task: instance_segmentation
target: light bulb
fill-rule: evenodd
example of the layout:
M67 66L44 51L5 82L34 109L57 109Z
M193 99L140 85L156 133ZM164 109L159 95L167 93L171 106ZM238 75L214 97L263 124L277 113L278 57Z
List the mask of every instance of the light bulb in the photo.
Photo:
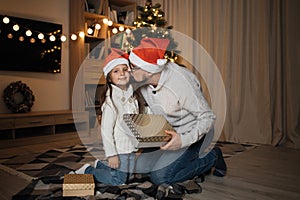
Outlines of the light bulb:
M44 34L43 33L39 33L38 36L38 37L40 40L44 39Z
M112 31L112 33L116 34L118 31L118 29L117 28L113 28Z
M88 28L87 32L90 36L93 32L93 29L92 28Z
M18 31L20 27L18 26L20 25L15 24L13 27L14 32L15 31Z
M128 27L125 32L127 33L125 34L130 34L131 32L131 31Z
M80 33L79 31L79 36L80 38L84 38L85 35L83 31L81 31Z
M66 37L65 35L62 35L60 38L61 41L64 42L65 42L67 38Z
M14 38L12 37L14 36L10 33L6 36L10 39Z
M124 31L125 27L124 29L124 26L120 26L119 29L120 32Z
M24 41L24 37L22 36L20 36L19 39L19 41L23 42Z
M97 29L97 30L101 29L101 25L97 23L96 25L95 23L95 29Z
M77 39L77 35L76 34L72 34L71 36L71 40L75 41Z
M107 24L108 23L108 19L106 18L104 18L103 21L104 24Z
M113 24L113 23L110 19L107 23L108 26L112 26Z
M49 38L49 40L53 42L54 41L56 40L55 36L53 35L52 34Z
M11 21L10 20L8 17L4 17L3 20L4 23L7 24Z
M32 35L32 34L31 30L27 30L25 34L27 35L25 36L29 36L28 37Z
M31 43L35 43L35 39L33 38L31 38L30 41Z

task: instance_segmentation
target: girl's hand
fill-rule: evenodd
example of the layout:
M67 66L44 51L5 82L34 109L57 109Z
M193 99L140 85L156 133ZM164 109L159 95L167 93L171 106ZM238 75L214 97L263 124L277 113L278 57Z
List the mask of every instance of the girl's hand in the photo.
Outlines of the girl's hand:
M142 154L143 150L144 149L139 149L135 154L135 159L136 159Z
M116 169L119 168L119 160L118 155L113 156L108 158L108 163L109 167Z

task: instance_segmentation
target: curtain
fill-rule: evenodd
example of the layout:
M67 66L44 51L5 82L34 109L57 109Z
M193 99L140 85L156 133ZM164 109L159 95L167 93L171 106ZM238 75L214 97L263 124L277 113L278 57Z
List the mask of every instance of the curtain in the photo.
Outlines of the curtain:
M283 115L282 119L284 128L284 144L290 147L294 147L299 148L300 146L300 92L299 88L300 84L300 39L299 41L300 29L299 23L300 17L300 2L297 0L282 0L282 33L283 31L282 42L283 49L282 52L282 75L283 79L282 83L283 91L283 97L282 101L283 107Z
M221 74L225 86L227 103L226 104L226 120L219 140L238 143L255 143L260 144L283 145L295 148L300 148L300 94L299 90L300 80L300 47L299 37L300 2L295 0L178 0L153 0L153 5L158 2L162 5L168 25L173 25L173 30L186 34L198 42L208 53L213 59ZM192 48L188 53L194 56L198 56ZM138 5L144 5L144 0L137 0ZM184 64L189 65L183 57ZM208 90L204 88L205 93Z

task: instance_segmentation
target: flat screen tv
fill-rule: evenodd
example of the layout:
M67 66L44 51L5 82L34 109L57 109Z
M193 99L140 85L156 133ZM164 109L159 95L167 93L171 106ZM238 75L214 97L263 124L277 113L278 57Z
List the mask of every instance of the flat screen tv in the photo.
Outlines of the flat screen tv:
M61 73L61 43L60 36L62 33L62 25L60 24L46 22L4 15L0 15L0 71L25 71L36 72ZM50 41L50 36L55 37L54 41Z

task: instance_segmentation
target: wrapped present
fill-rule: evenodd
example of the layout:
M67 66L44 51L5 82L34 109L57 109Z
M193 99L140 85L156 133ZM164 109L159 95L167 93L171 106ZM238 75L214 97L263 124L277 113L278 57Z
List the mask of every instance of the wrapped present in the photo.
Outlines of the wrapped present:
M171 138L170 136L165 133L165 130L174 130L173 128L168 122L162 115L146 114L124 114L123 117L125 123L133 134L137 139L139 143L138 142L137 148L158 147L159 147L167 143Z
M92 174L67 174L64 176L63 187L63 196L83 196L94 195L94 191L95 187L94 179Z

